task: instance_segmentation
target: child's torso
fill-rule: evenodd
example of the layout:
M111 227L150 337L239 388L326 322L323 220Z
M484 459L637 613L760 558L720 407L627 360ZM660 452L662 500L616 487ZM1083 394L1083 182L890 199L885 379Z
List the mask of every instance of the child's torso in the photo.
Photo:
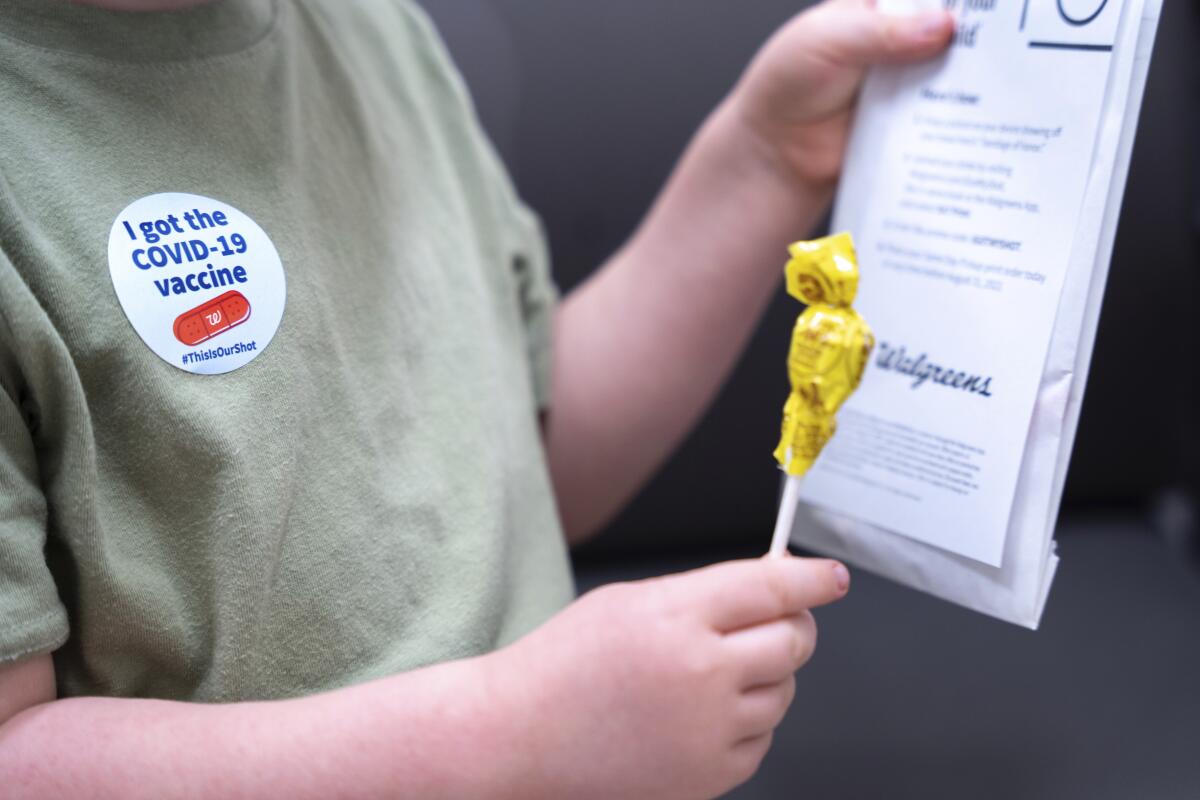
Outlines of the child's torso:
M381 9L376 39L362 34L363 12L339 24L303 5L282 4L272 32L239 53L154 69L6 49L0 126L4 271L0 302L25 350L21 356L50 516L47 556L70 618L71 637L56 658L63 692L221 699L293 695L487 650L522 633L570 598L570 583L542 455L514 259L525 255L515 210L454 90L407 10ZM274 338L245 366L221 375L194 375L154 355L133 329L115 294L108 257L109 230L129 203L164 191L210 197L246 213L270 238L283 264L285 308ZM146 270L147 278L197 272L204 264L187 261ZM187 303L198 306L229 289L191 284ZM232 330L201 347L234 341Z

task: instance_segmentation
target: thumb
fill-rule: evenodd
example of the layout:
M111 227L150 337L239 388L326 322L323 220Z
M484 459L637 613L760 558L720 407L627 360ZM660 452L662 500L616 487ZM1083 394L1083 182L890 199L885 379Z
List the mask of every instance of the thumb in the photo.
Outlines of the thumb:
M803 611L841 599L848 592L850 577L845 567L836 561L788 557L784 558L766 558L719 564L660 580L676 602L699 612L703 618L717 630L727 632L796 615Z
M943 51L949 44L955 28L954 17L946 10L934 10L903 16L884 14L862 2L826 2L809 17L811 38L820 54L833 63L845 66L863 66L886 63L903 63L927 59Z

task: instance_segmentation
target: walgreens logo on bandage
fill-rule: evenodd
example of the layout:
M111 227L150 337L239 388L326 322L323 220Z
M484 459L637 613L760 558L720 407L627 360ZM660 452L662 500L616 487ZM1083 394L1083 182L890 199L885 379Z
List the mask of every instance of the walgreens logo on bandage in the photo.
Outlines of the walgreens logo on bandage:
M246 365L264 350L279 327L285 304L286 284L280 256L266 232L248 216L227 203L198 195L182 193L162 193L140 198L125 208L114 221L109 238L109 268L118 301L135 331L152 351L178 369L197 374L222 374ZM198 347L220 336L222 347Z

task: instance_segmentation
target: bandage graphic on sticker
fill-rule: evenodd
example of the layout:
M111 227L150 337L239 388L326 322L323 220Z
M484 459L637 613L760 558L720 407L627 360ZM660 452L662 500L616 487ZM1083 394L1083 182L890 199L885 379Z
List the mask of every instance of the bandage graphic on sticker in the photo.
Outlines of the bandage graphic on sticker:
M248 321L251 314L251 307L247 299L238 291L232 290L178 316L173 325L174 336L186 346L195 346Z

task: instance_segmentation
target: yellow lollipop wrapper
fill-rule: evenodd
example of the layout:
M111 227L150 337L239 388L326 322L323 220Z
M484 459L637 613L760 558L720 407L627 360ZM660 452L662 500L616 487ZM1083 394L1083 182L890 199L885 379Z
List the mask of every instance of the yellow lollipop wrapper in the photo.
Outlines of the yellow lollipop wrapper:
M781 439L773 455L789 477L771 552L784 552L798 500L798 481L811 467L836 430L836 412L859 385L875 343L870 327L852 307L859 284L858 261L850 234L843 233L817 240L792 244L786 271L788 293L808 306L795 324L787 365L792 390L784 407Z

